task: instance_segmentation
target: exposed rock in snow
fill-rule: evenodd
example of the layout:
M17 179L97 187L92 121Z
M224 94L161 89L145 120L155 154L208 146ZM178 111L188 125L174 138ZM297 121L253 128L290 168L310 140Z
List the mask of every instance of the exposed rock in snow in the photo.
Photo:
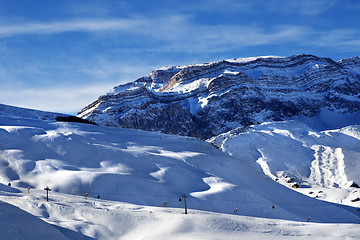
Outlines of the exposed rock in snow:
M172 67L164 68L154 71L149 75L127 84L115 87L113 91L103 96L83 109L78 116L106 126L133 128L201 138L206 139L238 127L261 123L267 121L281 121L297 116L312 117L320 114L320 111L328 111L338 114L345 114L358 113L360 109L360 62L358 57L343 60L335 62L328 58L322 58L310 55L296 55L289 57L262 57L226 60L216 62L179 67ZM358 119L351 123L360 123Z

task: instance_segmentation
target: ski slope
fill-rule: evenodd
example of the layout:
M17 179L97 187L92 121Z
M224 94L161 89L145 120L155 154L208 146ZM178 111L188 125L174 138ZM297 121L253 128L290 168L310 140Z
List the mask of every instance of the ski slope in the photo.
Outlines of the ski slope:
M93 198L84 199L84 197L51 192L49 202L46 202L44 192L40 190L31 190L29 195L25 188L23 192L14 194L5 193L0 194L1 223L0 227L3 233L11 233L10 229L17 232L16 238L9 234L4 239L51 239L55 240L72 239L90 240L95 239L117 240L134 239L154 240L159 239L204 239L208 240L247 239L268 239L272 240L285 239L356 239L360 237L357 224L320 223L292 221L267 218L260 218L238 215L223 214L190 209L187 215L183 214L183 209L177 208L145 206ZM4 205L1 201L6 201L19 207L17 208L8 204ZM27 213L18 208L24 209L30 213Z
M360 181L360 173L358 169L360 168L360 125L352 125L334 130L316 131L304 124L297 121L285 121L283 122L271 122L247 128L240 128L213 138L211 142L233 157L247 161L255 166L257 166L270 178L284 185L309 196L336 203L344 204L356 207L360 207L360 188L357 186ZM298 189L294 184L299 185Z
M342 236L357 236L354 230L360 222L360 213L353 207L325 202L304 195L279 184L267 176L247 159L240 159L215 148L209 143L195 139L127 129L108 128L91 125L44 120L24 115L18 117L2 112L0 116L0 200L16 206L23 210L44 221L44 228L60 231L59 238L82 239L157 239L161 237L168 239L229 239L243 237L278 239L296 236L300 239L310 236L330 236L338 240ZM183 214L184 202L178 199L184 194L188 195L187 202L189 214ZM45 185L52 189L49 203L45 199ZM340 233L328 232L334 225L344 227ZM10 216L9 221L15 224L17 220ZM309 216L312 223L305 223ZM317 228L324 230L316 233ZM26 192L30 186L30 195ZM237 217L233 214L237 208ZM28 239L21 236L17 239ZM162 207L166 200L166 208ZM11 187L6 186L10 181ZM84 200L87 192L88 199Z

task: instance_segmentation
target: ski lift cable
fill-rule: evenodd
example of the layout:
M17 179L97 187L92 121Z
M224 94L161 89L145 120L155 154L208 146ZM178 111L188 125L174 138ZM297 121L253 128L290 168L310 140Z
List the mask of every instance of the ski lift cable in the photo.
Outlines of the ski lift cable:
M219 198L207 197L203 199L192 196L189 193L188 197L188 200L195 199L202 200L225 201L229 201L235 203L246 203L252 205L258 205L267 206L270 204L280 206L307 206L326 207L330 207L332 203L320 203L316 204L306 203L299 203L283 202L273 201L275 202L266 201L268 202L258 201L242 200L230 198ZM127 193L118 193L98 192L86 192L90 198L92 194L94 196L105 195L116 196L149 197L156 197L173 198L177 198L181 197L181 194L149 194ZM81 196L85 194L85 190L84 192L65 192L57 190L53 192L64 194L67 194L72 195Z

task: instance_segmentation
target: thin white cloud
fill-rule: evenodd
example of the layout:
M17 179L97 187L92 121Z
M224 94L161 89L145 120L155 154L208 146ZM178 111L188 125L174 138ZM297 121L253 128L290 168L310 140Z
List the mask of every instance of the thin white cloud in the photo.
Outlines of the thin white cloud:
M16 35L41 34L47 34L47 35L66 32L72 32L76 31L81 32L113 31L120 31L136 29L136 28L146 23L146 21L139 19L85 19L75 19L77 20L65 21L53 22L37 23L39 22L31 23L22 23L7 25L0 25L0 37L8 37Z
M157 18L142 18L132 19L128 18L118 19L78 19L59 22L41 23L27 23L11 25L0 25L0 37L10 37L16 35L44 34L49 35L75 31L95 33L102 32L108 32L112 37L106 38L107 41L118 41L119 37L126 39L128 35L137 35L139 39L143 39L147 44L143 46L138 44L132 47L140 51L147 50L145 51L170 52L174 51L177 52L198 53L205 52L210 53L243 49L247 47L271 45L278 45L290 43L303 46L307 45L311 46L315 41L317 46L323 47L327 43L334 48L338 47L357 46L357 39L359 39L359 30L353 29L336 29L325 31L320 31L310 27L286 25L280 26L274 26L270 28L263 28L258 25L223 25L225 24L211 25L201 24L193 22L192 16L182 15L174 15L172 16L161 16ZM336 33L343 31L346 33L346 38L341 35ZM323 4L323 1L317 0L319 5ZM330 38L334 41L332 43L328 42ZM323 38L324 44L320 44Z
M115 81L118 80L113 84L121 84L135 80L150 73L153 69L153 66L141 64L133 64L133 65L116 62L112 62L102 57L97 63L97 67L86 67L84 66L80 69L77 70L80 72L92 78L90 79L106 79Z
M263 8L267 11L288 15L293 14L297 14L309 16L316 16L321 14L336 6L339 2L339 0L262 0L262 4L258 2L253 2L253 8L257 7L258 8Z
M269 45L279 45L290 42L292 43L300 41L306 37L307 37L309 31L307 28L299 26L280 26L273 29L267 29L254 25L247 26L235 25L201 25L192 23L184 19L178 19L174 28L163 31L167 26L158 25L158 28L151 30L151 38L160 40L165 43L160 46L155 47L154 51L161 52L171 51L193 53L212 53L245 49L249 47Z
M299 5L300 9L299 9L302 14L309 15L318 15L324 12L325 12L336 5L338 2L339 4L339 0L312 0L310 1L301 1L297 3Z
M31 82L31 86L23 76L28 75L32 78L43 71L43 66L36 63L27 67L26 72L20 75L16 75L16 70L0 68L0 82L2 87L0 89L0 103L21 107L36 109L47 111L75 114L87 105L96 100L99 96L107 93L115 86L129 82L148 74L155 68L153 66L138 62L137 64L125 62L113 61L103 58L98 58L94 60L88 60L73 68L70 66L63 68L68 72L55 74L47 73L47 77L52 79L39 83ZM82 79L78 79L70 74L81 76ZM69 75L71 77L64 77Z
M176 9L181 12L216 12L225 13L244 12L249 10L253 7L254 1L248 1L228 0L199 0L195 1L188 1L185 3L181 1L180 0L176 6Z
M99 96L104 94L114 87L112 83L101 83L99 84L94 84L85 86L83 85L71 85L64 87L42 88L6 89L2 88L0 91L0 102L4 104L46 111L75 114L82 109L82 108L98 98Z
M330 48L335 49L341 52L360 52L360 30L350 29L334 29L334 30L319 32L313 34L313 38L308 40L308 44L324 48Z

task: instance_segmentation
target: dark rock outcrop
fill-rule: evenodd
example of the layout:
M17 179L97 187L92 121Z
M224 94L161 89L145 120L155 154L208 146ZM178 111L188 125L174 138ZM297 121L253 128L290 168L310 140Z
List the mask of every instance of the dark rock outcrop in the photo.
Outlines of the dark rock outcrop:
M103 96L83 109L77 116L107 126L133 128L201 138L206 139L240 126L246 126L267 121L276 121L285 120L295 116L313 116L323 109L336 112L340 114L360 112L360 57L355 57L336 62L328 58L322 58L310 55L296 55L289 57L261 57L257 58L225 60L217 62L179 67L164 68L154 71L149 75L133 82L115 87L113 91Z

